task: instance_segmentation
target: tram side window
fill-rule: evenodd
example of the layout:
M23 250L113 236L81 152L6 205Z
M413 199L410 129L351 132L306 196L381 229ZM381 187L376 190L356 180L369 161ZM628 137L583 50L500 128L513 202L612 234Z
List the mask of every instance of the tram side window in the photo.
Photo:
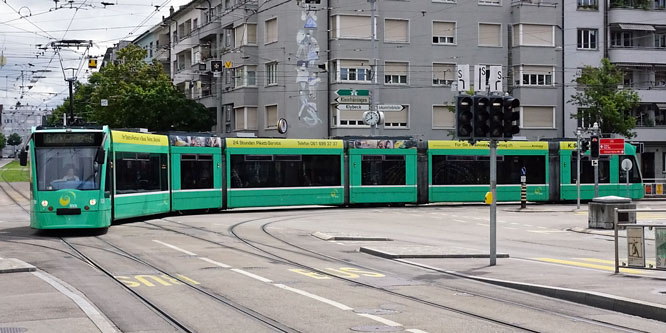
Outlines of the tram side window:
M406 164L404 155L362 155L361 172L362 175L361 180L362 185L406 185Z
M166 154L123 152L116 152L116 162L115 166L116 178L116 193L120 194L164 191L168 190L168 181L167 158Z
M520 184L520 177L522 173L522 168L525 168L526 174L526 180L527 184L546 184L546 169L545 156L506 155L504 155L501 161L498 158L497 173L497 184Z
M213 178L213 155L185 154L181 156L181 164L180 168L181 176L181 189L208 189L214 187Z
M486 155L484 160L477 159L483 156L451 155L434 155L432 158L432 169L433 185L462 185L485 184L489 184L489 165L488 158ZM498 155L498 160L501 158Z
M328 186L341 186L341 169L340 155L231 155L230 170L230 188L250 188L283 187Z
M618 160L619 180L620 183L626 183L626 172L622 168L622 161L625 159L629 159L632 163L632 167L629 171L629 183L641 183L641 177L639 172L639 168L634 156L626 155L621 155Z
M582 156L580 165L581 167L581 176L580 180L581 184L594 184L594 168L591 164L591 160L589 156ZM598 161L599 183L610 183L610 161L609 157L600 157ZM572 152L572 156L570 165L571 167L571 183L574 184L576 183L576 167L577 163L576 158L577 157L576 152Z

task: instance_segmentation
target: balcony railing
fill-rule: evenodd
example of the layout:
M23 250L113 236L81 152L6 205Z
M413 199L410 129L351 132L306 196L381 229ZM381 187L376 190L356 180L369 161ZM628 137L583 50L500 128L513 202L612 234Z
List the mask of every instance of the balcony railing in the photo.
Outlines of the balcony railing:
M632 9L655 10L666 10L666 1L641 0L610 0L610 9L619 8Z

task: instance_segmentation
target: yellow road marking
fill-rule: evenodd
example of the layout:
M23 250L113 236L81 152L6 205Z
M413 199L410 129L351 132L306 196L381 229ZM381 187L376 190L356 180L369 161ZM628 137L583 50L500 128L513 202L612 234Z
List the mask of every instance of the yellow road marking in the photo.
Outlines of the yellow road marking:
M607 264L614 265L614 260L609 260L593 258L576 258L574 259L592 262ZM656 261L646 260L646 264L650 264L654 266ZM623 259L620 259L621 262ZM626 260L626 259L623 260L627 261Z
M612 266L601 265L589 263L573 261L559 259L549 258L533 258L536 260L544 262L554 263L567 265L581 267L596 269L607 271L614 271L614 267ZM620 268L621 273L622 272L636 274L652 274L651 272L633 269L624 268Z

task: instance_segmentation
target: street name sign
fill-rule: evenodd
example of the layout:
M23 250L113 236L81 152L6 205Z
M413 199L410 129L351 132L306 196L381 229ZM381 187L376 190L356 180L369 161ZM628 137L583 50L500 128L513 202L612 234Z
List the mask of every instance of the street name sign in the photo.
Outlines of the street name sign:
M339 104L335 106L338 110L345 111L368 111L369 109L369 105L367 104Z
M403 110L405 108L401 105L389 105L385 104L383 105L377 105L377 111L382 112L398 112Z
M619 139L601 138L599 142L599 151L600 155L624 155L624 149L625 144L624 139Z
M345 89L340 89L335 92L339 96L370 96L370 92L369 90L365 90Z
M370 100L369 96L340 96L336 98L336 102L338 103L345 104L369 104Z

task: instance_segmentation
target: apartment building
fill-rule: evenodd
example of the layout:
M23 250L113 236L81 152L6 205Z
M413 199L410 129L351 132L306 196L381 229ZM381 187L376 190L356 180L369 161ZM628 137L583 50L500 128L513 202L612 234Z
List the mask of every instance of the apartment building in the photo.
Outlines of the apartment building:
M48 111L29 105L22 105L18 103L15 105L3 108L3 105L0 105L0 132L4 134L6 138L15 133L20 135L22 139L22 143L25 143L28 138L31 134L32 127L42 125L44 119L48 112ZM14 156L20 147L7 146L0 151L0 156Z
M640 105L633 113L637 121L636 136L632 141L643 144L644 150L641 156L642 173L645 178L666 178L666 0L566 0L564 6L564 77L564 95L568 98L575 93L577 87L575 80L586 65L599 66L602 57L608 57L612 63L621 68L624 73L623 87L635 90L641 99ZM587 127L591 125L569 117L579 112L576 105L566 104L564 112L565 120L564 132L566 136L572 136L577 127Z
M370 127L362 122L363 111L340 108L336 101L338 90L372 91L372 99L379 104L403 105L402 111L385 112L385 122L377 128L377 135L408 136L424 139L444 139L453 137L454 115L450 108L457 93L454 74L457 64L503 66L504 90L521 99L521 136L533 139L564 136L562 76L562 1L462 0L393 0L375 1L376 28L374 62L370 2L353 0L298 0L292 1L258 0L195 0L174 11L158 25L134 40L166 64L175 85L188 96L214 110L221 103L222 136L316 138L370 135ZM219 59L226 65L218 81L211 71L211 63ZM278 133L276 121L285 118L290 126L285 134Z

